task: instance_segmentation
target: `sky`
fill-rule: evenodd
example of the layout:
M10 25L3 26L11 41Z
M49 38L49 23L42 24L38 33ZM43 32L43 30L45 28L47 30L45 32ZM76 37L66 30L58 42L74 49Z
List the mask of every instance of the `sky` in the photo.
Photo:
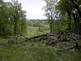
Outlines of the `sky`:
M22 5L23 8L22 9L26 11L27 19L45 19L47 18L43 15L45 14L44 10L41 9L47 4L42 0L18 0ZM6 1L11 1L9 0L3 0Z

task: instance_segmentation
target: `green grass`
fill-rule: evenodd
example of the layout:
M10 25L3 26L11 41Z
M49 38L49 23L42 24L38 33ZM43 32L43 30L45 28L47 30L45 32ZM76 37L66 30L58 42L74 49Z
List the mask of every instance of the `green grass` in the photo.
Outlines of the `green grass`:
M49 28L48 25L44 25L43 27L40 27L41 31L39 31L39 27L28 26L27 31L27 36L30 37L31 37L39 35L44 34L49 32Z
M47 46L44 45L40 42L27 42L27 45L23 46L24 45L16 46L18 45L7 46L9 47L0 48L0 61L81 61L81 53L77 52L69 51L59 51L54 48L55 47Z
M0 60L3 61L53 61L54 60L53 57L52 51L54 51L50 48L46 48L36 47L28 47L24 48L22 47L16 48L18 47L13 48L12 47L8 48L0 48Z
M28 28L27 33L28 37L32 37L38 35L39 34L38 29L38 27L34 27L28 26Z

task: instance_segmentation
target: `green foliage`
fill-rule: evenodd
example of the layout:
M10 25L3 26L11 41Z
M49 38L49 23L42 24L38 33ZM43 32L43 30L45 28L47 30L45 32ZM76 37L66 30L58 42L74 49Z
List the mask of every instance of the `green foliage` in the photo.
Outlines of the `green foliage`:
M70 11L74 8L73 7L70 1L68 0L60 0L57 5L56 7L60 12L61 14L65 14L69 12L72 12Z
M54 23L53 27L54 26L53 30L54 28L54 32L58 32L56 33L60 32L64 32L68 30L65 30L68 28L68 24L67 20L56 20Z
M56 8L60 13L61 15L67 15L68 19L67 17L68 22L68 26L69 30L75 33L80 34L80 26L81 28L80 24L81 10L80 11L81 7L80 9L81 0L60 0L57 5ZM72 25L73 26L75 27L73 29ZM64 17L65 16L63 16L63 17ZM73 24L74 24L75 25L73 25Z
M54 12L57 12L55 8L55 6L57 2L57 0L43 0L46 2L46 6L44 7L46 14L45 15L47 16L49 23L50 28L50 32L53 33L53 27L54 21L56 17L56 13Z
M10 2L5 2L0 5L0 33L1 37L3 34L3 36L10 35L23 34L25 34L27 29L26 30L27 25L26 20L25 11L22 10L21 5L22 4L18 3L19 2L14 0Z

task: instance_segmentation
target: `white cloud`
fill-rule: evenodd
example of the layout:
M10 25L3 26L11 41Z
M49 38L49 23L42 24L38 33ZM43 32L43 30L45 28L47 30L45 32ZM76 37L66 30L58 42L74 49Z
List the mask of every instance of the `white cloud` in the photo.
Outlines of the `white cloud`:
M27 14L27 18L30 19L40 19L47 18L43 15L46 13L42 10L43 6L45 6L45 2L41 0L19 0L20 3L21 1L23 9L28 12L25 14ZM11 1L9 0L4 0L7 1Z

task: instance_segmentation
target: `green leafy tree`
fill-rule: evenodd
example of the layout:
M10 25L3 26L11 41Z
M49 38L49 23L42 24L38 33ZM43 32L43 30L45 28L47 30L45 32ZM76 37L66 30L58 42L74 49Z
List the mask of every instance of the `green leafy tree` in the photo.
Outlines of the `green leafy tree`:
M24 12L21 8L21 4L17 2L19 1L15 0L17 1L13 0L12 3L13 14L12 12L13 19L14 29L14 34L21 33L25 32L26 28L26 19L25 10Z
M21 5L17 0L13 0L10 2L5 2L1 3L0 8L0 35L11 35L24 34L26 33L27 27L26 15L25 14L26 12L22 10Z
M54 25L55 15L56 9L55 11L55 6L57 2L57 0L43 0L46 2L46 6L44 8L46 12L46 15L48 18L50 26L50 32L53 33L54 31Z
M79 0L60 0L57 6L57 8L60 12L62 15L66 15L67 14L69 22L68 20L68 25L70 31L71 29L72 28L73 29L74 32L79 34L80 32L80 20L81 14L80 7L79 7L81 3L81 1ZM72 24L70 23L74 22L74 26L73 24L74 28L74 30L73 27L72 27L71 26ZM73 20L75 21L70 21ZM72 18L73 18L73 19L72 20Z

